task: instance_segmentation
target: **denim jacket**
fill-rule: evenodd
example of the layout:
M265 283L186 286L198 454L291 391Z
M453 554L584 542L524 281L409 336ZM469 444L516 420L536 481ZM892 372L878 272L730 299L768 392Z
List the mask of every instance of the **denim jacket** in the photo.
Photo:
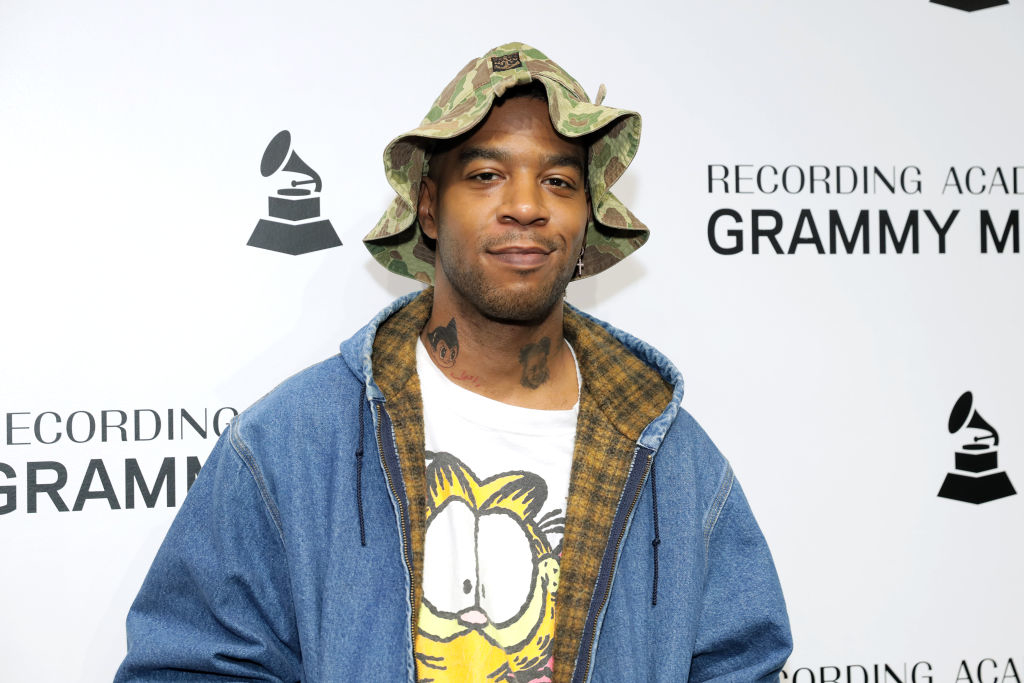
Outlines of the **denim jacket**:
M418 613L423 541L422 430L416 374L409 355L429 312L431 291L396 301L341 346L341 353L290 378L235 419L221 437L181 507L127 617L128 651L114 681L168 681L219 678L270 681L414 681L420 673L413 652L413 616ZM577 351L582 379L580 416L569 498L556 621L555 681L706 681L745 683L776 680L792 646L780 585L766 544L730 467L700 427L680 406L683 379L669 361L649 345L566 306L566 336Z

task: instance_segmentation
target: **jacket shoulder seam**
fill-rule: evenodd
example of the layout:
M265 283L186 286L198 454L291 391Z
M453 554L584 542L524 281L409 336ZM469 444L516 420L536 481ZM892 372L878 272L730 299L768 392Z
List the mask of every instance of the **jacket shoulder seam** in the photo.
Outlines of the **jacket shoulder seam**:
M705 565L710 553L710 538L721 515L723 509L729 497L735 479L733 471L727 461L721 484L709 508L706 518L703 535L705 554Z
M250 449L238 432L238 419L231 421L230 430L230 440L234 451L245 465L254 481L260 494L262 500L276 527L282 544L284 544L284 531L279 512L273 501L261 472Z

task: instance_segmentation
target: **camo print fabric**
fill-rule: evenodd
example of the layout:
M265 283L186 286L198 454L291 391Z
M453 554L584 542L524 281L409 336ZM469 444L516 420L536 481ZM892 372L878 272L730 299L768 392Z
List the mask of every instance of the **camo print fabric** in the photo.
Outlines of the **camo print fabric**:
M374 258L394 273L433 284L434 253L419 229L415 208L432 140L451 139L469 131L484 120L494 101L509 89L536 80L545 86L552 125L565 137L579 137L597 133L588 152L588 182L594 217L588 225L583 278L601 272L629 255L646 242L650 231L609 190L634 158L640 139L641 121L638 113L591 103L579 83L537 49L521 43L508 43L467 64L439 95L419 127L394 139L383 152L387 179L398 195L374 228L363 240Z

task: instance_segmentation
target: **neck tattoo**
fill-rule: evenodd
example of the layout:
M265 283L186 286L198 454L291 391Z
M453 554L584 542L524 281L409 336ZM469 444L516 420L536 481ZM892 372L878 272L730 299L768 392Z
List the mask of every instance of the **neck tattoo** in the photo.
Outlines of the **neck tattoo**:
M521 386L531 389L537 389L549 379L548 361L551 343L547 336L537 342L526 345L520 350L519 361L522 366Z
M428 343L433 351L437 363L441 366L447 368L454 366L459 350L459 345L456 327L456 322L453 317L446 326L439 326L428 332L426 336Z

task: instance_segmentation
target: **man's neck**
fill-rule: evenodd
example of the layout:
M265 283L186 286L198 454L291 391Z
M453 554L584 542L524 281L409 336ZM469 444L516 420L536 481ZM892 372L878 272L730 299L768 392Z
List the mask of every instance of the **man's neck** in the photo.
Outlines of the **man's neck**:
M539 409L567 409L574 405L578 396L576 368L571 352L563 337L563 308L560 300L543 319L533 323L513 323L490 320L468 305L458 305L446 297L439 297L435 294L432 311L420 337L434 363L445 375L464 388L492 399L518 406Z

